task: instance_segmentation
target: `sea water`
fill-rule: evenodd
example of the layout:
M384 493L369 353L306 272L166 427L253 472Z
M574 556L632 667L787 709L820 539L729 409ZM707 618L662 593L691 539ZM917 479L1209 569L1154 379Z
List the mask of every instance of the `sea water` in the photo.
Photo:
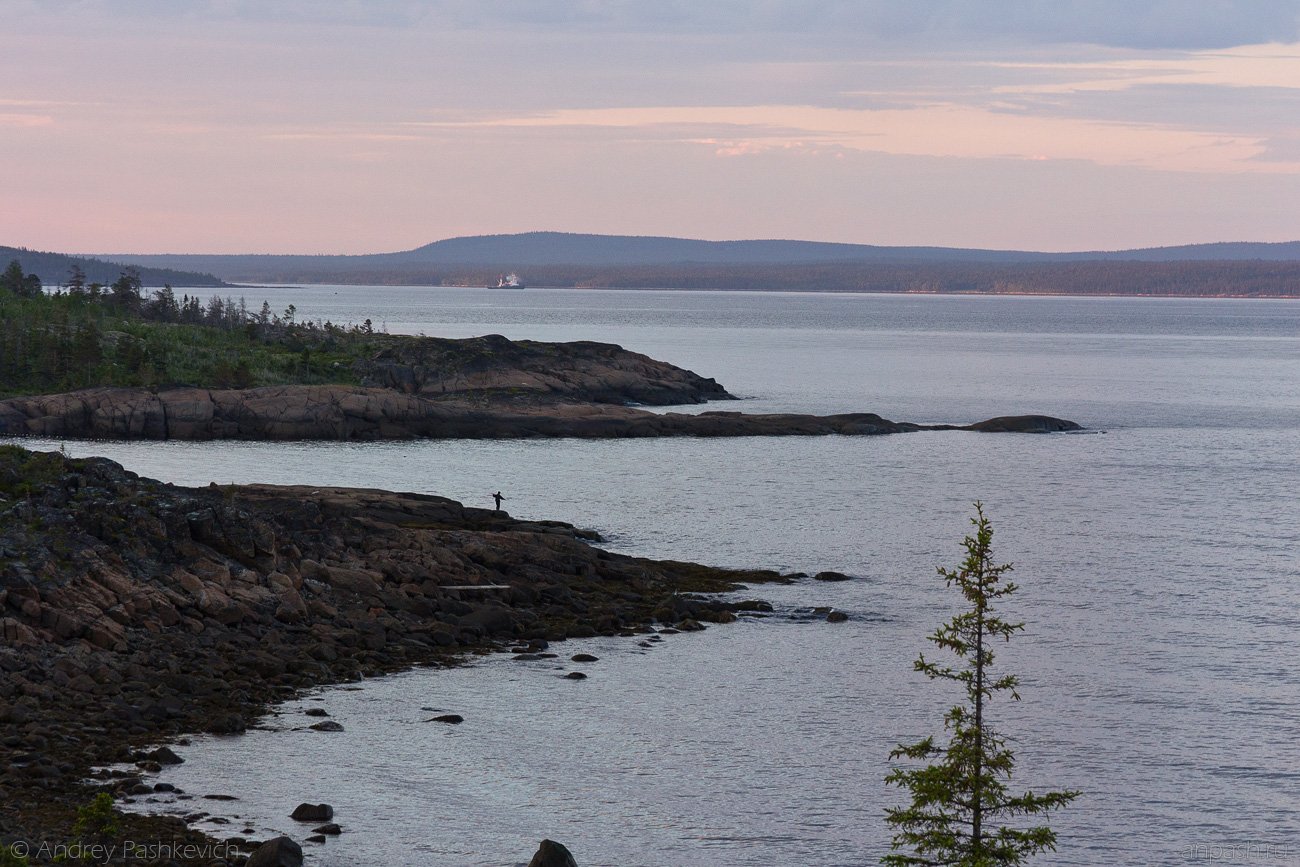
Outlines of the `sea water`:
M558 645L559 660L520 662L498 654L457 670L420 670L308 695L242 737L198 737L163 778L194 794L234 794L241 800L146 806L208 810L232 823L208 826L222 833L309 833L286 816L300 801L329 801L346 833L307 850L310 864L506 865L525 862L543 836L562 841L586 865L845 865L874 863L889 845L883 810L906 799L884 785L892 746L942 732L942 711L959 697L911 670L928 634L962 604L934 572L958 561L975 499L994 521L997 558L1016 563L1005 615L1027 624L995 664L1021 676L1023 701L993 706L1018 758L1014 788L1078 788L1084 795L1052 819L1061 847L1041 864L1185 864L1217 858L1268 864L1300 863L1300 678L1293 660L1300 623L1300 304L1278 301L414 288L314 286L246 290L250 303L295 304L300 316L430 335L609 341L713 376L746 401L725 409L822 413L861 410L915 422L968 422L1006 413L1048 413L1085 424L1088 434L1034 436L939 432L877 437L341 443L65 443L70 454L106 454L142 474L184 484L263 482L379 487L442 494L485 508L499 488L515 516L559 519L599 530L619 552L732 566L851 573L850 582L754 588L743 595L771 599L778 614L651 642L603 637ZM303 707L324 706L346 731L330 734L304 730ZM851 620L836 625L806 616L814 605L842 608ZM465 716L460 727L427 722L432 708ZM583 666L566 660L578 651L601 657ZM590 676L576 683L560 676L577 668Z

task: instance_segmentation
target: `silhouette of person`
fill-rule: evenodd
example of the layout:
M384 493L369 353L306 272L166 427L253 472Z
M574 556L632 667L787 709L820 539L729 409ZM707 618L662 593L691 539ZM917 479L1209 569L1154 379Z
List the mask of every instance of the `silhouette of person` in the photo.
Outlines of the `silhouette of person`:
M498 491L492 495L495 501L495 505L496 511L501 512L501 505L502 501L506 499L503 496L500 491Z

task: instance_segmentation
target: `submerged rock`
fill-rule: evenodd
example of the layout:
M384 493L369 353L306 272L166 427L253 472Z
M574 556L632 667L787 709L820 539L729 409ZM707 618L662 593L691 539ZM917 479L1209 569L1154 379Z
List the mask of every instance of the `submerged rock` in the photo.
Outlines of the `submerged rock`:
M463 715L455 714L443 714L425 721L430 722L436 722L455 725L460 724L464 721Z
M333 720L327 720L310 726L310 729L321 732L341 732L345 730L343 725Z

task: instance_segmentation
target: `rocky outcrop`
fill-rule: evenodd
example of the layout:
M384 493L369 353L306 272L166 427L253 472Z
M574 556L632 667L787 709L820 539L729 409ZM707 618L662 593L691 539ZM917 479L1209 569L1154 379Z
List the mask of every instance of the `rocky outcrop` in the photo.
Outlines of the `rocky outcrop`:
M826 416L709 411L697 414L661 413L609 404L483 402L478 404L433 399L390 389L341 386L279 386L246 390L97 388L73 393L0 400L0 435L85 438L217 440L370 440L424 438L468 438L487 439L561 437L598 438L865 435L951 429L1035 432L1077 430L1078 424L1045 416L1002 417L966 427L895 422L867 412Z
M505 513L469 508L447 498L371 490L259 486L186 489L139 478L108 459L73 459L0 445L0 736L0 839L70 839L77 808L88 798L81 782L97 763L132 762L151 769L171 754L142 749L187 731L240 732L275 702L311 685L352 680L417 664L448 664L469 648L539 646L568 637L648 631L648 624L682 625L733 620L735 604L692 593L730 589L740 582L788 580L776 572L736 571L627 557L590 546L570 524L515 520ZM185 839L186 828L155 818L127 817L135 839ZM118 795L145 789L138 774L102 779Z
M554 343L525 340L512 341L498 334L466 339L412 338L397 341L373 357L353 366L365 385L391 389L433 400L486 399L519 403L577 402L603 404L683 405L733 398L717 381L615 345L588 341Z
M1045 415L1021 415L1019 416L1001 416L967 426L967 430L987 432L1050 433L1076 431L1082 429L1077 423Z

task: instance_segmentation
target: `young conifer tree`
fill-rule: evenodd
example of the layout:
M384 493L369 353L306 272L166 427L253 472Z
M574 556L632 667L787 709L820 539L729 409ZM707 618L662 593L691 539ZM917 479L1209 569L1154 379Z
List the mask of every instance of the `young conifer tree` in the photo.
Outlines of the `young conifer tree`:
M1015 675L992 676L993 642L1008 641L1024 624L1005 621L992 610L993 603L1017 590L1015 584L1002 581L1012 564L994 565L991 546L993 531L980 502L975 502L974 534L963 539L967 557L956 570L940 568L938 574L961 591L970 607L941 626L928 640L959 657L958 666L941 665L920 656L913 666L929 678L958 682L965 692L964 700L944 715L949 744L936 746L933 736L895 749L889 757L931 762L923 768L894 768L885 783L911 791L911 805L887 810L887 822L895 829L890 853L881 859L887 865L957 865L967 867L1020 864L1036 853L1055 849L1056 835L1046 824L1032 825L1030 820L1066 805L1080 794L1069 790L1012 796L1007 791L1015 759L1004 738L990 725L986 706L997 693L1019 701ZM999 824L1010 819L1016 827Z

